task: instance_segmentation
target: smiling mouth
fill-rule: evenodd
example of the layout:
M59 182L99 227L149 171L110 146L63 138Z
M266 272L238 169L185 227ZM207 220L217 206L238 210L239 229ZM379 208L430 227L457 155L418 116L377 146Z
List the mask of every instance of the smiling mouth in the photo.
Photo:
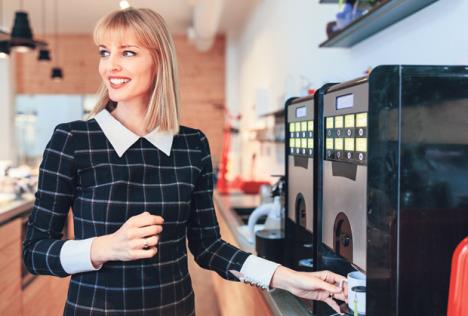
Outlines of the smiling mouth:
M111 88L116 89L118 89L124 86L130 82L132 80L128 78L110 78L109 81Z

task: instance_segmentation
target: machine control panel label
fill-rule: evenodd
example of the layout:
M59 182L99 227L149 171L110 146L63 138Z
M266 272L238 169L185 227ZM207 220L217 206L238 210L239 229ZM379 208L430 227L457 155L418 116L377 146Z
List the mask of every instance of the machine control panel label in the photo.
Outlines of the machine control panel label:
M291 122L289 124L289 155L295 155L313 157L314 141L313 137L314 129L314 120L305 120L307 121Z
M367 137L368 115L366 111L362 113L357 113L344 115L330 116L325 118L325 159L328 160L341 161L363 165L367 165Z

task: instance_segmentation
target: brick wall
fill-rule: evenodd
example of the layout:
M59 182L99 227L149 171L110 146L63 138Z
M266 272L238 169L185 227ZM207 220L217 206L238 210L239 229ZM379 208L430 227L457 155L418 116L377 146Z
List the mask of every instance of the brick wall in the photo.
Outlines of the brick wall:
M194 46L190 45L184 37L180 36L175 38L179 61L179 71L180 75L182 107L181 110L181 122L185 125L201 129L207 136L209 140L214 163L218 163L221 155L223 136L224 114L222 107L225 103L225 40L222 36L217 39L213 48L209 53L203 53L197 52Z
M59 36L58 40L59 54L59 61L58 65L61 66L64 72L64 80L60 82L55 82L50 79L51 68L57 65L54 38L40 35L36 38L45 39L53 49L51 51L52 63L38 63L37 58L38 50L25 54L18 54L16 69L17 93L22 94L92 94L96 92L100 82L100 79L97 71L98 57L97 49L93 42L91 37L87 35L75 35Z
M185 36L175 35L175 40L179 63L179 68L181 92L181 124L203 130L209 139L214 162L218 162L221 154L222 144L222 133L224 118L222 107L225 102L225 89L224 85L225 75L225 37L218 37L212 50L207 53L199 53L187 40ZM55 61L44 64L37 62L37 50L31 53L18 55L16 59L16 82L18 94L92 94L96 92L100 82L97 67L99 58L97 50L90 35L63 35L58 38L60 65L64 72L64 80L60 82L55 82L50 79L51 67L56 65ZM54 48L54 39L48 36L37 36L37 38L44 39ZM55 57L55 52L53 48L50 56Z

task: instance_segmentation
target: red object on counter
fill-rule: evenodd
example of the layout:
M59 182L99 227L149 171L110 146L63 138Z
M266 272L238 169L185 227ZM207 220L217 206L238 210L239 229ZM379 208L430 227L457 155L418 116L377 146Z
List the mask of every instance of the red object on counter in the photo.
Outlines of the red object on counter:
M271 183L267 181L243 181L240 187L240 188L244 193L249 194L258 194L260 189L260 186L263 185L268 185Z
M217 185L217 189L220 194L229 194L230 190L227 179L226 179L228 160L228 156L230 148L231 133L230 132L231 127L229 122L230 121L226 120L224 130L221 161L219 168Z
M454 252L452 260L449 294L447 316L468 316L468 236L458 245Z
M232 133L232 120L241 120L241 115L239 114L235 116L230 114L225 106L223 106L224 116L225 114L225 119L223 131L223 140L221 160L219 165L218 178L216 188L219 193L223 195L230 193L232 188L227 179L228 166L229 158L228 158L230 150Z

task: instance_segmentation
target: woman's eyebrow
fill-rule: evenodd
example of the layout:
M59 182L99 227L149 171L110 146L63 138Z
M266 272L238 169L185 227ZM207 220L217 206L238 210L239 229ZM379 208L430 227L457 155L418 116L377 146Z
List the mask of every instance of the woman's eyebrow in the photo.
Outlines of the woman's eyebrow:
M134 45L130 45L124 44L126 45L121 45L120 48L128 48L130 47L139 48L138 46ZM104 48L108 48L104 45L103 44L99 45L100 49L101 47Z

